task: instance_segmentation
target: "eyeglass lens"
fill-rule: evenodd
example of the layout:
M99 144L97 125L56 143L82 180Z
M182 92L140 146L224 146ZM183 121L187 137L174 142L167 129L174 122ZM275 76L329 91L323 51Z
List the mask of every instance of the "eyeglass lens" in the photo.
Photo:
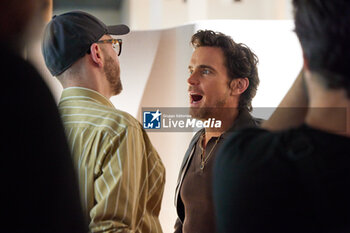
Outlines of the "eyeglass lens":
M120 44L116 41L114 42L113 42L112 46L115 51L118 55L119 57L120 53Z

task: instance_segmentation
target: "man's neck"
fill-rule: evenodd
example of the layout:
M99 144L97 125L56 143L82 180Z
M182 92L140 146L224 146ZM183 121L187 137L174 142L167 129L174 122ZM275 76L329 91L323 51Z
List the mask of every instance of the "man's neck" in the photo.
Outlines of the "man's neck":
M312 127L328 132L345 136L350 137L350 100L346 98L346 94L344 90L329 90L331 91L319 92L315 94L318 96L314 96L310 98L310 102L308 112L305 119L305 123Z
M111 96L109 86L106 85L101 83L98 79L88 75L84 76L82 73L82 75L73 77L66 78L64 82L62 84L63 88L74 87L81 87L90 89L95 91L98 92L106 98L110 100ZM89 78L92 77L94 78Z
M205 133L202 145L205 150L207 144L212 137L219 137L231 127L234 123L239 113L238 109L234 109L232 113L230 114L225 113L223 116L216 116L215 119L220 119L222 123L221 127L218 129L209 128L205 128Z

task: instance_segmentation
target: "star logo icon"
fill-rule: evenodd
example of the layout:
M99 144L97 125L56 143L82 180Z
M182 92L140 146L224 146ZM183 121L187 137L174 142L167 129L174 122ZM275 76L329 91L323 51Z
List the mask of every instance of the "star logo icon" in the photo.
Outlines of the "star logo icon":
M160 117L162 113L159 112L159 108L156 112L151 114L153 117L151 121L152 122L155 120L159 121L159 115Z
M146 129L160 129L161 127L161 119L162 113L159 110L155 111L143 111L143 128Z

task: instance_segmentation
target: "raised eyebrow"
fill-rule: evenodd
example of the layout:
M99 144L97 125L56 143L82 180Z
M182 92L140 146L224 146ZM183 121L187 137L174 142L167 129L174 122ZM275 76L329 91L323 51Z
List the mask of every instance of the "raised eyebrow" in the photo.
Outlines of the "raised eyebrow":
M199 65L198 67L202 69L210 69L214 71L216 70L212 67L207 65ZM190 65L189 67L188 65L188 69L194 69L194 67Z
M206 65L199 65L199 68L206 69L216 70L212 67L207 65Z
M199 65L199 68L204 69L209 69L213 71L216 71L214 68L208 65Z

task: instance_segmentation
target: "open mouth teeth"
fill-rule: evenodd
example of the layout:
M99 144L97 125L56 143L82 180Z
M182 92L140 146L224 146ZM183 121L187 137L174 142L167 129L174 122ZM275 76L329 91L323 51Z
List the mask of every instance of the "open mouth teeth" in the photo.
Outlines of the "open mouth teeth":
M194 102L198 102L204 97L202 95L196 94L191 94L191 97L192 101L190 102L196 103Z

